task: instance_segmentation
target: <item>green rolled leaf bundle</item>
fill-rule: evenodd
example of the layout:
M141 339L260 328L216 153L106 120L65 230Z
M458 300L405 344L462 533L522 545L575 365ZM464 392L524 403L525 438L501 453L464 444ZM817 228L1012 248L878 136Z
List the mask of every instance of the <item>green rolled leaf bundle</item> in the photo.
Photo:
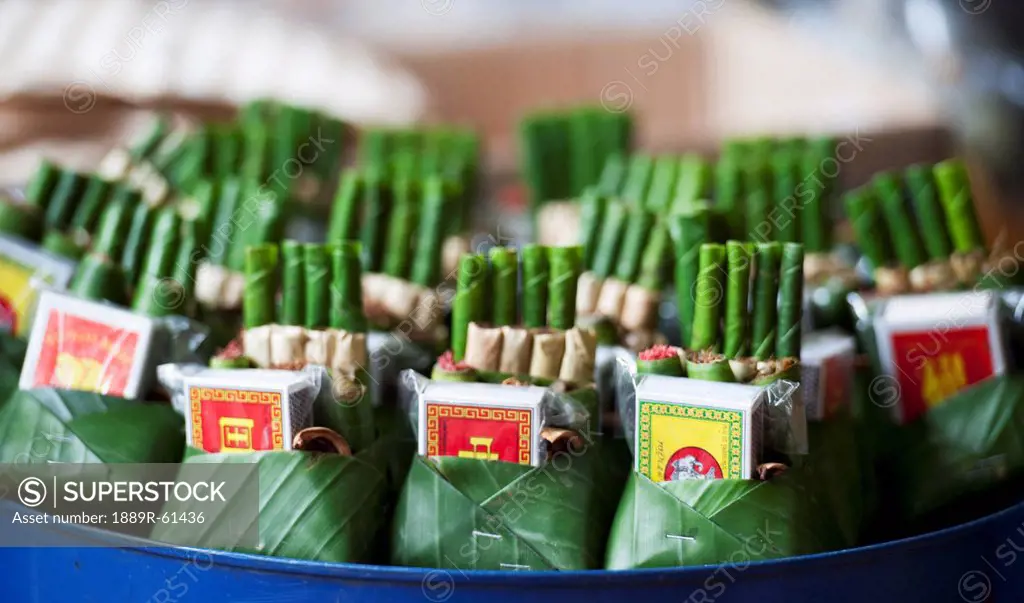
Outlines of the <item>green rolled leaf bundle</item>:
M651 155L637 154L631 157L621 196L632 207L641 207L646 199L653 172L654 159Z
M444 233L445 210L447 205L444 188L444 182L438 175L425 179L423 186L423 205L419 222L419 229L416 236L415 250L412 268L411 281L426 287L432 286L440 280L442 240Z
M736 241L728 241L726 245L726 259L727 281L725 296L724 345L723 354L731 360L748 354L750 337L749 302L750 277L753 261L753 245Z
M936 164L933 169L950 234L955 250L960 253L967 254L979 249L984 250L984 241L976 214L966 166L961 160L952 159Z
M331 327L353 333L364 333L367 329L367 321L363 310L362 279L362 271L360 263L360 245L356 242L350 241L336 244L332 250L331 312L330 317Z
M755 251L755 262L756 267L753 298L752 345L753 356L758 359L767 359L775 354L776 332L778 318L777 303L779 288L778 281L782 258L782 246L776 243L763 243L757 245Z
M736 381L735 374L729 359L719 353L709 350L704 350L691 353L686 362L686 374L688 378L697 380L728 383Z
M798 182L798 173L799 167L796 153L787 147L773 151L771 162L772 166L773 196L776 218L773 222L778 227L774 239L782 242L798 242L802 240L801 212L795 195Z
M892 235L891 240L898 260L908 271L925 262L925 252L913 220L905 203L901 184L894 174L888 173L883 173L875 176L872 183L877 192L883 214L887 227L886 231ZM878 237L878 232L873 235Z
M906 184L915 214L921 225L920 231L927 254L931 260L947 260L952 252L952 247L947 227L944 211L939 199L931 169L924 165L915 165L907 168L904 174Z
M523 261L523 293L522 297L523 315L523 325L529 328L539 328L546 325L546 316L549 294L549 282L550 278L548 256L548 248L537 245L525 245L522 251Z
M172 278L178 251L180 219L176 212L169 207L157 212L152 231L151 243L141 266L139 279L132 305L133 310L150 316L161 316L178 307L183 301L182 285Z
M280 244L281 267L281 284L282 288L280 320L280 324L287 325L305 325L306 307L306 261L305 257L306 249L301 243L291 240L285 240ZM323 286L321 281L317 286Z
M277 289L276 271L278 260L278 248L273 245L263 245L249 248L246 253L245 279L246 283L245 292L243 298L243 324L246 329L257 327L275 322L274 301Z
M845 196L844 201L847 215L851 222L859 246L874 268L886 266L891 258L888 235L882 217L878 201L873 191L866 187L848 192Z
M576 320L576 303L577 285L582 269L582 249L578 247L551 247L549 251L550 279L548 288L549 296L547 319L548 326L555 329L566 330L574 328Z
M54 254L73 259L80 259L85 251L77 240L71 235L56 231L49 231L44 236L41 245L42 248Z
M384 273L400 278L408 278L412 249L409 243L413 238L417 216L417 204L413 198L414 192L412 180L407 179L400 179L393 183L393 204L389 219L383 268Z
M593 270L597 246L605 214L605 208L607 204L607 199L599 194L597 188L587 188L580 199L580 230L582 237L580 242L584 249L584 266L589 270Z
M461 361L465 354L467 333L471 322L484 322L486 317L485 298L488 277L486 259L480 254L466 254L460 259L458 271L455 296L452 307L452 349L455 361Z
M800 353L804 280L803 275L804 252L802 244L786 243L782 249L779 282L779 291L777 311L778 321L775 355L780 358L800 358Z
M614 275L618 280L628 283L632 282L636 279L640 266L643 253L655 221L654 215L638 206L631 209Z
M544 203L577 197L586 187L597 185L602 195L608 197L620 195L625 178L625 157L629 150L632 126L631 117L625 113L610 113L597 107L583 106L564 111L544 111L525 116L518 127L524 177L530 194L530 207L534 211Z
M608 470L610 465L596 444L589 449L557 453L562 459L553 459L543 467L451 457L432 459L415 458L398 502L393 526L391 562L396 565L445 568L504 570L574 570L600 567L611 505L607 499L618 491L619 481Z
M490 251L492 282L491 295L493 299L492 322L496 326L512 325L517 324L518 258L515 248L494 247Z
M711 197L712 181L712 169L710 164L698 154L687 154L680 159L678 172L673 199L671 203L672 210L676 212L686 212L697 202ZM729 212L728 191L723 191L719 204L725 211Z
M670 217L669 227L674 247L676 293L682 341L687 343L691 341L696 302L693 292L699 273L700 248L702 244L712 241L714 236L710 209L704 207L694 207L690 213Z
M68 227L77 204L85 188L86 182L86 176L70 170L64 170L59 175L51 197L48 202L44 219L44 226L48 229L62 230Z
M690 349L696 351L711 350L715 348L719 340L719 331L725 292L723 284L725 271L725 247L719 244L707 243L700 246L699 269L694 291L695 304Z
M331 280L331 251L326 245L318 244L305 244L303 256L305 269L305 327L316 330L327 328L330 321L331 298L330 294Z

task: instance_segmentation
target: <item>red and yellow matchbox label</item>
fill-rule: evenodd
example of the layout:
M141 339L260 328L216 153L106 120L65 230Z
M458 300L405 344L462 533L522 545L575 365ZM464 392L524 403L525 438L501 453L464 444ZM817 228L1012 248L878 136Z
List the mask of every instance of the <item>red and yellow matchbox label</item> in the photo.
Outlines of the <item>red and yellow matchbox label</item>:
M89 320L55 309L49 311L43 341L33 379L34 387L51 387L89 391L115 396L123 396L133 372L139 337L137 332L108 324Z
M741 412L641 400L639 407L639 424L637 448L639 473L656 482L695 479L743 478L743 418Z
M988 326L971 326L940 332L933 329L917 332L896 333L892 335L892 359L895 366L902 404L902 421L911 421L963 389L994 375L993 359Z
M452 456L526 464L530 464L533 451L533 435L532 413L529 409L499 408L426 402L427 456Z
M246 452L284 449L284 434L282 393L273 392L191 386L189 390L190 436L192 446L210 453L227 452Z

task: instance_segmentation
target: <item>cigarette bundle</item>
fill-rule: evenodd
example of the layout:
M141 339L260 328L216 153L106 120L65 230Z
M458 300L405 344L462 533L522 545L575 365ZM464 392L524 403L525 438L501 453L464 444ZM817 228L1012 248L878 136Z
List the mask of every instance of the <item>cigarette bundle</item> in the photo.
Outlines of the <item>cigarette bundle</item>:
M981 278L1006 262L1016 265L1018 260L996 252L988 256L975 210L966 168L960 160L952 159L931 166L921 165L910 166L901 174L889 172L877 174L870 183L845 195L846 213L852 224L858 245L871 264L878 292L884 296L912 292L948 291L959 287L973 287Z
M519 254L513 249L495 248L490 251L490 263L483 255L465 254L460 263L456 294L453 304L452 359L478 371L529 378L543 382L559 380L572 384L590 384L593 380L597 340L593 330L575 325L575 301L581 261L579 248L550 248L530 244L522 250L523 278L522 304L518 303L519 295ZM489 306L484 292L489 285Z
M632 117L626 112L609 112L597 107L584 106L561 112L549 112L535 113L524 117L519 126L520 147L523 151L522 164L530 195L530 208L535 211L548 202L576 198L588 186L622 174L602 173L602 165L608 172L607 163L617 157L619 163L629 150L632 134Z
M353 376L366 369L368 362L366 347L366 320L362 310L362 275L359 263L359 243L351 242L331 246L284 241L280 246L266 245L249 248L247 255L242 341L244 353L259 368L293 369L315 364L330 368L335 376ZM281 289L281 313L277 314L275 304L279 281L284 285Z

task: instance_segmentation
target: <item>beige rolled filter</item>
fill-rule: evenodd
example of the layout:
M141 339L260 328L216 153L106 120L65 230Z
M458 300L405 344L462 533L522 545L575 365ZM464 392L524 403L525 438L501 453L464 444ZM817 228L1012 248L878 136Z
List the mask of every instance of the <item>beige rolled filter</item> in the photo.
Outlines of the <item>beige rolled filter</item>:
M576 384L593 382L594 378L597 343L597 335L593 329L575 327L565 332L565 348L558 376L560 380Z
M242 337L244 355L250 358L257 367L264 368L269 368L272 366L271 359L271 334L273 325L265 325L244 330Z
M331 368L333 359L336 342L337 332L333 330L306 330L307 339L305 349L305 359L308 364L316 364Z
M346 331L340 330L335 332L335 345L331 368L336 371L348 374L353 374L360 368L370 371L365 333L353 333Z
M622 308L622 312L618 321L620 325L627 330L650 330L656 327L660 297L659 293L635 284L628 286Z
M272 325L270 337L270 359L272 367L294 367L305 364L306 332L305 327L290 325Z
M502 331L502 347L499 371L505 373L518 374L527 374L530 369L530 362L532 351L532 336L528 329L508 326L503 326Z
M565 350L565 333L558 331L543 331L533 333L533 350L531 356L530 369L529 373L531 377L550 379L554 380L558 378Z
M602 281L595 273L587 271L581 274L578 280L576 304L577 316L585 317L590 316L596 313L599 296L602 286Z
M480 370L495 371L499 370L502 352L502 329L498 327L494 328L482 327L471 321L468 329L464 362L474 368Z
M195 297L200 304L206 307L219 307L228 273L224 267L206 262L201 262L197 268L196 276Z
M597 303L596 313L617 322L621 314L628 286L625 282L612 278L608 278L602 283Z

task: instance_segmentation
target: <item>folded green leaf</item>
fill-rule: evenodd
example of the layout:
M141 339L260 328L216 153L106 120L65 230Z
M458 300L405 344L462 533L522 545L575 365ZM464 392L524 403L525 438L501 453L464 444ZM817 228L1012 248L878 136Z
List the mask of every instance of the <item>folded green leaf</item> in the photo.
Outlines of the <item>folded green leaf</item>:
M157 524L152 534L152 539L179 545L203 547L209 541L231 551L327 562L351 562L370 561L381 526L386 522L382 510L386 488L386 471L383 464L384 441L376 446L352 457L286 451L245 454L192 454L184 461L180 475L185 476L195 464L217 464L256 463L259 476L258 545L254 548L240 543L235 546L223 547L224 524L238 516L207 517L203 524L188 526ZM174 503L164 509L177 513L189 511L190 503ZM231 513L231 506L225 506L224 513ZM234 528L239 535L247 530Z
M183 419L168 405L149 404L86 392L54 389L35 389L15 392L0 410L0 463L98 462L117 463L178 462L184 445Z
M618 569L714 564L769 559L826 551L846 545L828 503L796 468L768 482L753 480L682 480L655 484L645 477L632 472L613 524L608 547L606 568Z
M513 570L580 569L600 567L610 505L608 499L618 493L615 480L607 471L609 463L599 446L575 456L563 451L544 467L449 457L429 461L418 456L414 461L398 504L393 531L392 564L467 569L509 569Z

